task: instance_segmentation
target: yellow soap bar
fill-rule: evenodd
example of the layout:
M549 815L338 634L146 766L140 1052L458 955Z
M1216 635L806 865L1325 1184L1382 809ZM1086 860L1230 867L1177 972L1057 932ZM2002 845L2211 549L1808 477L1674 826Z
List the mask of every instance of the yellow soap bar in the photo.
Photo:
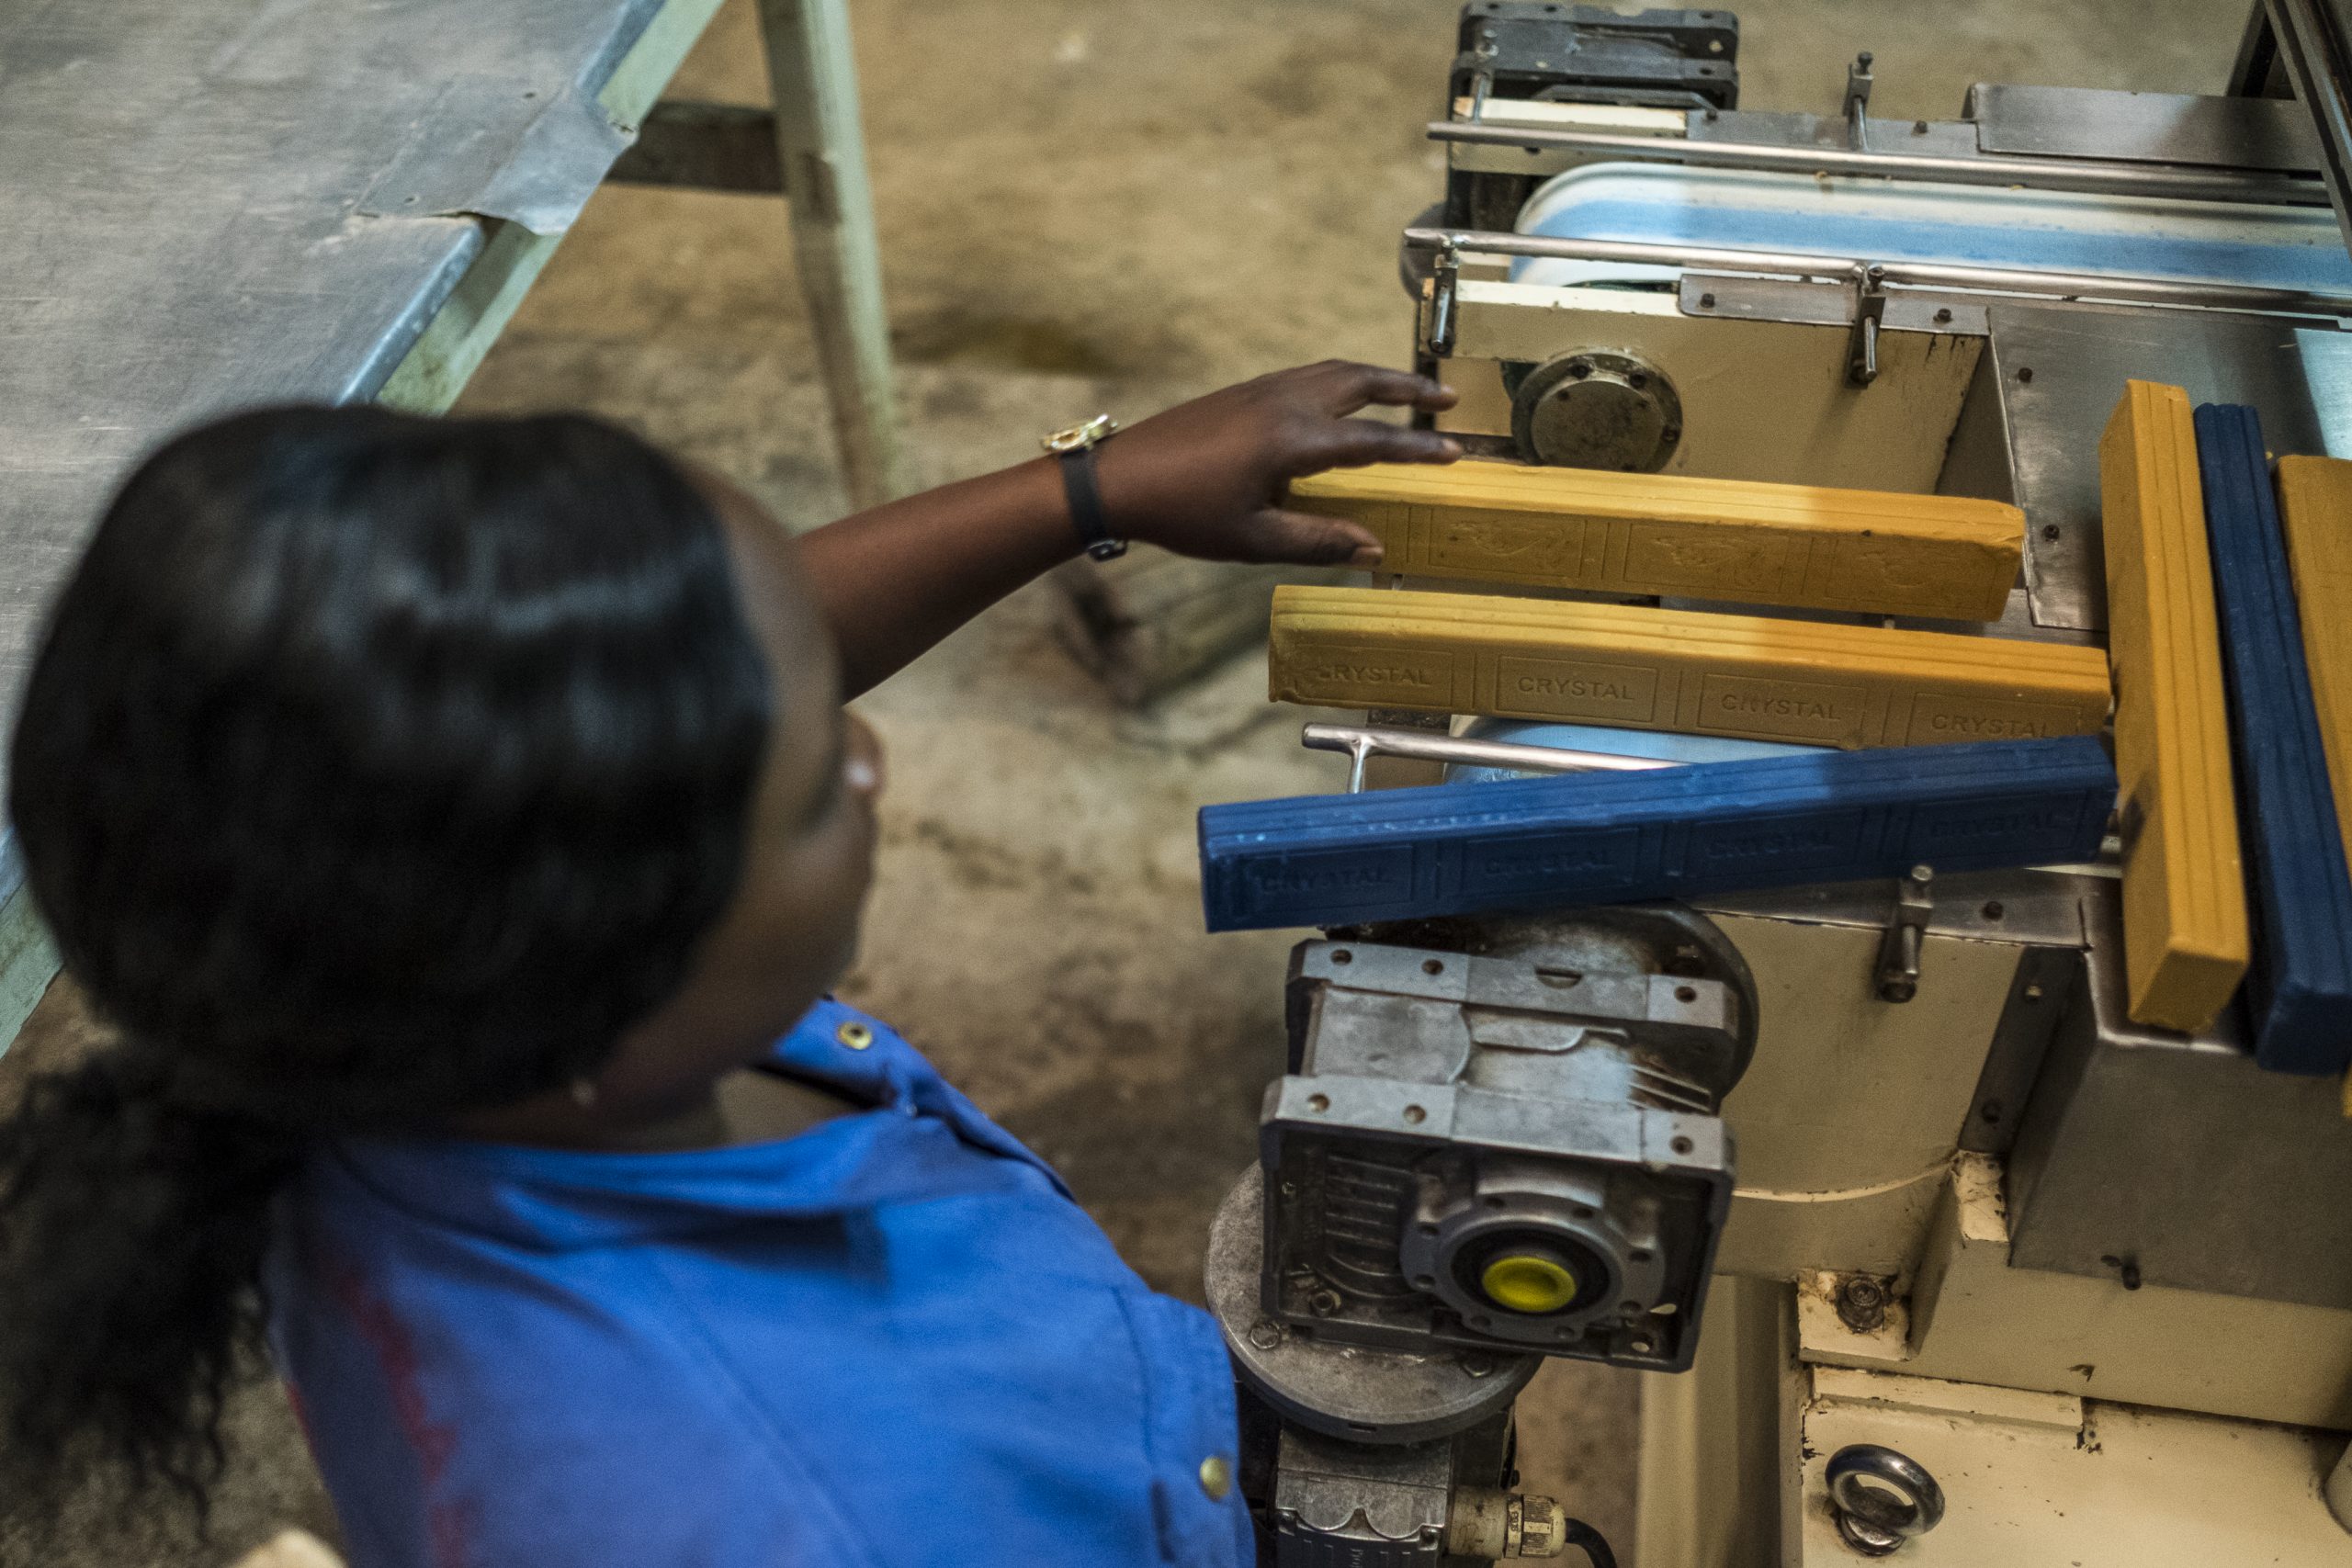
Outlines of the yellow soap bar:
M2098 733L2109 709L2107 659L2096 648L1616 604L1370 589L1286 586L1275 590L1271 635L1271 694L1275 699L1330 706L1377 707L1577 722L1852 748Z
M2346 844L2352 846L2352 462L2322 457L2281 457L2276 464L2277 486L2301 624L2306 661L2340 826Z
M2019 570L2023 519L2018 508L1994 501L1466 460L1451 466L1386 465L1329 471L1292 482L1290 506L1358 521L1382 538L1385 570L1414 576L1980 621L1999 620Z
M2190 403L2180 388L2129 380L2099 446L2109 645L2118 694L2114 728L2122 817L2122 897L2128 1013L2143 1024L2192 1032L2210 1026L2243 980L2250 951L2215 604Z

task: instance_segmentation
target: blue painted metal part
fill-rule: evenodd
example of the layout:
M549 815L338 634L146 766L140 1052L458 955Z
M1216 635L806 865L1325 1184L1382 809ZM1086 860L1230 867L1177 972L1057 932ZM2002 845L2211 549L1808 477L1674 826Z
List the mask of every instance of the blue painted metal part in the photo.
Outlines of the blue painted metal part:
M2100 741L2079 736L2049 739L1809 754L1670 768L1212 806L1199 815L1204 907L1210 931L1320 925L1644 900L1901 874L1918 863L1952 872L2077 861L2095 855L2117 795L2116 774Z
M2352 265L2327 209L2276 208L1833 176L1595 162L1556 175L1532 197L1517 221L1519 231L1540 236L1788 251L1808 254L1997 265L2322 289L2352 286ZM1536 258L1514 263L1513 280L1548 286L1610 275L1670 278L1674 272Z
M2299 612L2257 414L2246 406L2208 404L2194 415L2217 599L2254 940L2245 992L2259 1065L2277 1071L2341 1073L2352 1060L2352 886L2305 661Z

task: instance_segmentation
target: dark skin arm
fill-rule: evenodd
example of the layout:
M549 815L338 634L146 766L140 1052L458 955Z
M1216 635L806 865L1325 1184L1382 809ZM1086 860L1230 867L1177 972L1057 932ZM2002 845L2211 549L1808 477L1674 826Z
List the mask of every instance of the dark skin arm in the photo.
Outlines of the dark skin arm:
M831 699L869 689L1001 596L1080 551L1056 467L1042 459L842 519L792 543L756 502L711 475L703 480L722 513L747 614L776 685L778 716L747 829L742 883L681 990L632 1029L590 1079L514 1104L451 1118L452 1130L475 1138L609 1150L699 1147L789 1135L844 1109L834 1092L747 1070L768 1059L775 1038L837 981L853 951L872 865L880 761L872 733ZM1334 363L1279 373L1179 406L1112 438L1097 454L1106 513L1124 536L1204 558L1373 565L1378 557L1372 536L1355 525L1283 510L1288 480L1320 469L1381 461L1452 461L1460 450L1449 438L1349 416L1373 403L1441 410L1453 396L1434 382L1393 371Z
M1104 510L1116 535L1204 559L1376 566L1380 549L1373 536L1353 523L1284 511L1282 501L1290 479L1329 468L1382 462L1448 462L1461 455L1458 444L1436 434L1351 416L1374 404L1436 412L1453 404L1453 393L1426 378L1358 364L1332 361L1261 377L1142 420L1097 448L1096 458ZM856 513L808 534L798 544L799 560L841 650L843 696L854 696L890 676L994 602L1080 552L1056 459L1042 458Z

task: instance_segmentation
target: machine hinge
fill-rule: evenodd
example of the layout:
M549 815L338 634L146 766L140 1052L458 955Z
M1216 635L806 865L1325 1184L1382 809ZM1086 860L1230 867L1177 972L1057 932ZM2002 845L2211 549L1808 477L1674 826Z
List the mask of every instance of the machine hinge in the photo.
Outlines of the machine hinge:
M1878 345L1887 304L1883 266L1877 264L1858 265L1852 273L1855 300L1848 349L1847 383L1855 388L1868 387L1879 375Z
M1879 950L1876 967L1876 990L1882 1000L1904 1004L1913 999L1917 991L1924 939L1932 907L1930 887L1934 871L1928 865L1917 865L1898 885L1896 896Z
M1461 253L1457 246L1450 244L1442 248L1434 264L1428 331L1428 350L1432 356L1442 358L1451 355L1455 344Z

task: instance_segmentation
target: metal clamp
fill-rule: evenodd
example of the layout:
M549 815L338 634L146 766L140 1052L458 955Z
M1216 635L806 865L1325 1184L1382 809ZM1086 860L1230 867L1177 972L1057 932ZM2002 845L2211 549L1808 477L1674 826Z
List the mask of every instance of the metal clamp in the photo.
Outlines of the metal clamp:
M1847 123L1849 147L1855 152L1867 152L1867 113L1874 81L1871 72L1873 54L1866 51L1860 52L1848 71L1841 113Z
M1898 886L1895 901L1879 949L1876 968L1876 992L1883 1001L1906 1004L1917 995L1924 938L1932 909L1930 891L1933 871L1928 864L1916 865Z
M1855 302L1848 348L1847 384L1855 388L1868 387L1879 375L1878 344L1887 306L1883 265L1864 263L1852 269Z
M1879 1445L1857 1443L1839 1450L1828 1461L1825 1476L1842 1539L1858 1552L1873 1557L1891 1555L1907 1540L1933 1530L1945 1514L1945 1500L1938 1483L1928 1471L1903 1453Z
M1365 764L1373 755L1385 755L1456 764L1551 773L1598 771L1645 772L1680 764L1656 759L1463 738L1416 730L1310 723L1303 728L1301 743L1305 748L1346 753L1352 759L1347 789L1351 795L1363 791Z

